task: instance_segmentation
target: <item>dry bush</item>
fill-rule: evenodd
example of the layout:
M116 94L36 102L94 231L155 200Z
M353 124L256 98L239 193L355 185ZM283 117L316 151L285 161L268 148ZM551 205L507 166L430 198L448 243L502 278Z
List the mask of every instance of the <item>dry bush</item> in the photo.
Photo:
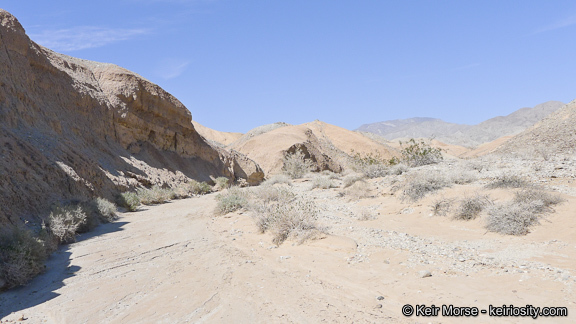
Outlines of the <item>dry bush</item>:
M361 210L359 215L357 216L358 218L358 220L363 221L373 220L377 218L377 217L374 212L366 208L365 208Z
M141 203L145 205L161 204L175 198L175 193L173 189L169 188L163 188L157 185L155 185L150 188L137 188L136 192Z
M461 170L451 170L452 180L453 183L463 185L463 184L467 184L475 182L478 178L475 172L471 171Z
M290 190L286 187L276 186L260 186L253 191L255 199L261 202L256 205L267 204L274 202L288 203L296 198L296 195Z
M417 143L415 139L411 139L405 143L400 142L402 148L401 153L402 156L401 161L407 164L411 167L424 166L422 165L434 164L440 162L443 158L441 153L441 149L435 148L430 145L430 144L423 141L418 142Z
M208 183L204 182L199 182L195 180L190 180L192 181L188 182L189 192L193 195L203 195L212 192L212 188Z
M356 200L369 197L370 195L370 184L363 180L359 180L343 191L343 194L347 196L352 200Z
M408 199L414 202L422 198L428 194L446 187L451 186L452 181L445 174L438 172L419 172L411 175L407 178L402 186L402 199Z
M332 180L340 180L341 176L341 175L330 170L323 170L320 174L323 176L327 177Z
M381 177L388 175L388 166L390 165L390 161L386 161L385 159L381 157L380 153L368 153L363 155L359 153L352 151L350 158L350 165L353 170L359 173L363 173L367 177L371 179Z
M220 215L224 215L228 213L232 212L248 207L248 196L247 192L242 190L238 187L230 187L230 188L216 196L217 204L216 209L216 213Z
M221 191L225 189L230 187L230 181L228 178L224 177L219 177L214 180L215 183L214 190L219 191Z
M49 252L41 241L33 236L29 230L23 229L13 226L9 226L0 229L0 282L4 282L0 289L7 289L25 284L38 274L44 270L44 262Z
M327 176L320 175L316 175L312 180L312 185L311 189L318 188L323 189L327 189L336 187L336 186L332 180Z
M288 175L284 174L276 174L271 177L263 182L262 185L266 186L270 186L276 184L283 184L292 185L292 183L291 179Z
M122 207L126 208L129 211L133 212L137 210L140 205L140 199L138 195L134 192L125 192L120 194L117 198L117 204Z
M365 175L362 173L353 173L347 175L343 178L343 182L342 184L343 188L345 188L349 187L356 182L365 178Z
M543 214L554 211L551 206L562 203L564 201L560 196L549 193L536 188L527 188L516 193L514 199L509 202L495 205L488 210L488 218L486 228L490 231L512 235L523 235L528 233L531 226L539 224L539 219Z
M49 216L48 223L50 230L58 239L60 243L65 243L74 242L76 234L80 231L81 227L85 225L88 221L88 214L81 205L68 205L66 206L59 206L55 207Z
M397 163L399 164L395 164L390 167L388 172L392 175L400 175L408 171L409 169L409 168L406 164L402 163Z
M485 186L489 189L504 188L522 188L526 187L531 184L521 177L517 175L504 174L497 177L490 183Z
M471 197L466 197L460 200L459 206L457 208L453 217L454 219L465 220L471 220L477 218L484 209L491 204L488 196L476 194L475 196Z
M450 211L455 200L456 199L450 199L446 198L442 198L435 200L431 206L430 206L434 216L446 216Z
M297 149L294 153L289 153L285 155L283 162L283 172L289 176L293 179L298 179L303 177L303 176L314 169L314 163L310 159L306 159L304 153Z
M97 211L99 217L101 221L106 222L111 222L115 221L118 217L116 213L116 205L113 203L103 198L95 198L92 202L96 211Z

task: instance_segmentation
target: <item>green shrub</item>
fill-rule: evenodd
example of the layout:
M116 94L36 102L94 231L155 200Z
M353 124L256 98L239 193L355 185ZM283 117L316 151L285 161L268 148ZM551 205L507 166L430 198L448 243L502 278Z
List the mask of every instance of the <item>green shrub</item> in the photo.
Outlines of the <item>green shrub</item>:
M222 215L239 210L248 206L247 194L238 187L231 187L225 192L221 193L216 196L217 204L216 209L216 213Z
M351 165L353 170L360 173L363 173L366 177L371 178L383 177L387 175L389 171L388 168L390 162L381 157L380 153L370 153L364 154L356 153L352 149L351 156Z
M204 182L200 182L193 180L192 180L188 183L190 190L190 192L195 195L203 195L212 192L212 188L208 183Z
M7 289L25 284L35 276L44 270L44 262L49 252L41 241L33 236L30 231L13 226L8 226L0 229L0 283L0 290Z
M163 188L157 185L155 185L150 188L137 188L136 192L141 203L145 205L161 204L175 198L175 194L173 189L169 188Z
M117 201L118 205L125 208L129 211L133 212L137 210L140 205L140 200L138 195L134 192L124 192L119 195Z
M230 181L228 178L224 177L219 177L214 180L215 181L215 185L214 188L216 191L220 191L230 187Z
M301 150L297 150L293 153L286 154L283 160L283 172L289 176L293 179L297 179L301 178L307 173L313 170L315 164L310 159L306 159L304 155Z
M410 139L408 142L404 143L400 142L401 146L401 161L413 167L437 163L443 160L441 149L431 147L430 144L426 143L423 141L418 142L414 139Z

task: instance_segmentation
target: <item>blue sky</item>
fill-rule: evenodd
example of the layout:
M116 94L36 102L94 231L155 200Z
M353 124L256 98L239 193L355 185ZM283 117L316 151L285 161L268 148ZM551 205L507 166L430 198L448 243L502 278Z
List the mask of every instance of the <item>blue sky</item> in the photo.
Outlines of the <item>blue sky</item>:
M413 117L434 117L457 123L476 124L486 119L551 100L568 102L576 98L576 1L454 0L343 1L339 0L171 0L36 1L3 0L0 6L17 17L33 40L56 51L89 60L114 63L133 71L158 84L181 100L191 111L194 119L208 127L223 131L245 132L254 127L279 121L298 124L317 119L352 130L366 123Z

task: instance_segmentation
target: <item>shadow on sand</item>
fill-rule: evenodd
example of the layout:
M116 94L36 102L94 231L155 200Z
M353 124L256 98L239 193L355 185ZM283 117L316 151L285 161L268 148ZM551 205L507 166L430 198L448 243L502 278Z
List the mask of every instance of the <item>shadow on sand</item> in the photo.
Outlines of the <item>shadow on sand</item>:
M25 286L15 288L0 294L0 320L11 314L43 303L59 296L55 291L64 286L64 280L74 276L81 268L78 266L70 265L70 245L63 245L55 252L50 256L46 263L46 271L42 274L33 279L30 283ZM116 222L114 223L102 224L89 233L85 233L77 237L77 242L85 241L97 236L123 230L122 228L128 222Z

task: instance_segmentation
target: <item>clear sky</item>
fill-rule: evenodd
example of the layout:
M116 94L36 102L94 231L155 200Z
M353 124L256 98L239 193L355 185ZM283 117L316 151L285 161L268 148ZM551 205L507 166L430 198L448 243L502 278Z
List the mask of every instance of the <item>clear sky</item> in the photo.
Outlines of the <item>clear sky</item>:
M352 130L366 123L413 117L436 117L450 122L476 124L486 119L551 100L568 102L576 98L576 1L534 0L353 0L160 0L44 1L2 0L0 6L17 17L33 40L56 51L89 60L114 63L133 71L158 84L181 100L192 112L193 119L211 128L223 131L245 132L254 127L279 121L298 124L317 119Z

